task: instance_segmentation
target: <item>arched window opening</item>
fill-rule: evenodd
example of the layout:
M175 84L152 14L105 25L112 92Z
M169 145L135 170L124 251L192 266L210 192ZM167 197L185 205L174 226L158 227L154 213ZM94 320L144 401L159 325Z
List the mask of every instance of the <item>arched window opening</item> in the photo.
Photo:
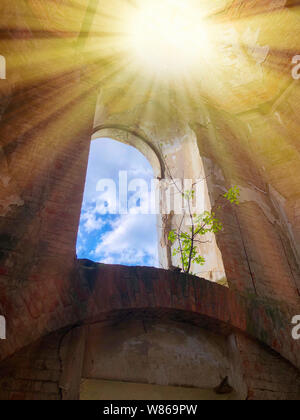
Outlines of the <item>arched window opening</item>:
M99 138L92 141L87 174L77 242L77 257L81 259L88 259L98 262L109 264L152 266L158 266L158 249L157 216L153 210L152 205L154 197L153 193L154 177L153 168L143 154L134 147L109 138Z

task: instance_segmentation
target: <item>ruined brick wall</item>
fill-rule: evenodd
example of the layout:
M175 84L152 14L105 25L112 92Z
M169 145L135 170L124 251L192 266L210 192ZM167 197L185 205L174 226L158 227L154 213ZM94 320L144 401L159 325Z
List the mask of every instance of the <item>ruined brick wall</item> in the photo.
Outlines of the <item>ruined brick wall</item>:
M67 308L60 318L56 318L56 328L66 327L51 338L32 346L27 363L23 354L27 349L22 350L1 364L3 379L3 399L8 397L7 391L16 392L14 388L19 386L17 380L28 376L29 383L26 395L20 394L20 398L32 398L31 390L35 382L49 381L46 365L40 364L36 365L35 358L42 359L47 357L61 360L59 379L56 379L60 392L60 397L64 399L77 399L83 361L85 335L80 332L86 329L78 325L99 325L91 329L92 337L88 338L90 353L97 352L98 329L109 323L113 336L119 336L112 325L122 325L123 332L130 331L130 321L163 323L167 321L190 324L195 334L203 328L220 336L218 340L224 342L224 338L228 337L228 356L231 361L231 371L230 376L233 388L246 398L259 399L266 395L270 399L299 399L297 392L300 362L299 343L291 339L290 314L280 310L280 302L264 300L241 295L206 280L169 271L150 268L113 266L89 263L84 260L79 264L77 275L74 271L73 285L78 299L72 308L77 317L72 324L68 318ZM105 340L104 349L110 346L109 341ZM125 351L122 357L131 357ZM39 393L35 397L47 398ZM6 382L9 376L16 379ZM221 369L228 369L228 362ZM187 334L190 340L193 334ZM129 369L128 376L133 375ZM197 379L188 378L191 382Z
M17 351L63 326L71 326L91 315L99 315L98 305L87 284L80 284L75 257L75 247L99 78L99 66L92 67L78 57L77 41L82 19L73 27L71 33L64 33L61 16L57 16L57 3L51 2L52 11L39 1L12 0L1 4L1 24L0 53L7 57L7 80L0 83L0 314L6 316L8 340L0 342L0 360L14 354L3 366L3 396L8 398L61 397L58 387L59 361L57 350L60 333L44 340L25 350ZM230 185L237 184L242 189L241 205L236 209L226 209L221 216L225 229L218 239L230 287L245 294L241 300L231 297L226 301L238 323L235 327L261 340L295 363L300 355L295 343L290 342L289 320L299 311L299 258L300 228L299 205L299 152L298 137L299 115L299 87L295 86L286 100L252 115L250 119L237 118L210 108L207 123L188 115L182 127L178 114L168 115L169 104L153 103L152 125L147 133L159 139L176 140L178 132L183 140L186 126L192 125L197 136L200 153L208 173L213 169L214 177L208 181L212 202ZM291 379L296 375L282 359L245 340L240 340L238 350L241 356L242 373L248 378L249 397L295 397ZM170 304L211 316L214 311L228 322L228 315L216 303L224 294L207 286L193 288L173 278L171 294L165 283L158 289L145 277L143 304L153 307L155 301ZM148 131L141 121L145 116L145 103L130 114L122 89L110 105L106 121L114 121L114 112L126 127ZM135 295L136 277L130 287L131 275L126 275L114 285L106 286L112 302L120 306L128 305L135 309L134 301L128 301L128 293ZM282 326L276 318L273 324L269 311L257 301L250 312L253 295L269 299L278 311L283 305L289 314ZM261 367L263 373L253 375L256 363ZM112 280L118 276L115 268L108 278ZM104 311L107 303L104 299L99 312ZM290 371L287 383L282 374ZM206 289L205 302L199 297ZM118 295L120 284L124 290ZM250 323L256 321L254 331ZM47 58L41 53L47 49ZM86 9L80 8L83 16Z
M297 223L289 224L280 204L276 206L272 188L281 186L281 190L285 197L290 194L292 203L296 197L297 182L289 182L290 173L284 165L284 154L275 148L271 138L263 141L264 134L257 132L257 139L247 135L248 131L243 122L236 120L230 124L231 117L210 112L211 122L208 126L195 125L200 152L204 159L207 174L214 174L208 178L212 200L216 201L223 188L227 188L231 185L238 185L241 189L241 204L236 208L228 208L219 215L224 225L224 230L217 238L224 260L225 269L230 287L254 295L275 299L291 309L291 316L299 311L299 261L292 233L297 227ZM248 389L248 399L267 399L271 400L282 399L299 399L299 375L290 365L276 354L241 336L235 335L241 364ZM293 165L293 174L298 174L300 161L287 158L286 165ZM264 150L265 155L259 159L258 155L268 143L272 145L268 151ZM224 179L220 179L220 169ZM269 178L273 172L273 180ZM271 149L276 151L269 153ZM268 162L271 158L272 164Z
M59 382L61 375L62 367L59 352L59 345L64 333L60 331L44 338L18 352L5 362L0 364L0 400L56 400L61 399L61 392L59 388Z
M7 79L3 85L9 94L1 110L0 141L0 311L7 319L7 333L11 340L1 343L0 358L4 357L20 347L55 329L57 314L69 307L70 322L73 318L71 279L75 258L75 247L82 200L95 105L97 85L93 70L88 67L83 68L77 60L77 52L71 40L49 35L37 22L24 1L1 4L2 27L1 52L7 54ZM45 60L42 53L46 48L48 52Z
M104 358L110 350L110 340L121 341L125 338L137 345L137 358L134 357L134 349L125 346L120 353L121 357L115 361L123 366L119 373L106 373L105 378L126 381L126 375L142 377L141 383L147 383L146 371L139 369L140 359L150 358L154 364L164 357L169 359L170 353L164 353L163 349L154 356L151 347L142 346L140 340L134 339L136 333L132 328L132 323L140 323L139 335L143 334L145 340L152 338L151 333L147 339L147 332L142 325L157 325L158 331L162 330L166 320L161 324L157 321L137 316L126 319L120 318L115 329L116 323L100 324L84 327L86 331L82 338L77 334L72 338L73 329L64 329L46 336L18 352L7 360L0 363L0 400L75 400L79 398L81 377L98 378L103 377L101 366L97 347ZM206 354L205 336L214 337L209 331L203 333L194 326L186 324L175 324L187 334L189 343L180 348L184 356L180 363L188 366L197 363L195 357L189 358L190 345L195 344L192 338L195 334L204 340L199 362L204 363L206 355L209 361L197 376L182 374L182 384L200 383L212 387L225 375L229 375L229 382L234 391L232 399L264 400L299 400L300 378L299 372L276 353L242 335L228 337L228 350L223 344L222 358L218 358L218 345L215 351L216 360L212 359L212 349ZM166 370L162 369L149 382L156 384L167 384L169 379L178 373L172 372L174 360L170 359ZM226 343L226 337L216 336L216 343ZM178 344L178 331L173 337L170 329L171 341ZM124 372L124 359L130 361L130 369ZM98 342L103 329L108 340ZM212 368L212 375L207 377L202 374ZM232 370L228 374L228 362L223 362L228 358ZM92 371L87 372L87 367L93 367ZM117 334L121 325L121 337ZM177 379L176 385L181 385L180 379ZM220 370L220 377L214 370ZM82 347L78 353L78 344ZM77 332L84 329L77 327ZM90 361L94 354L95 361ZM193 334L188 334L191 329Z
M262 166L253 158L251 142L245 134L246 128L242 122L227 115L211 110L210 114L210 122L206 127L195 123L194 128L197 135L199 148L205 164L211 198L214 203L225 189L233 185L238 185L241 191L240 204L234 208L227 206L224 211L218 213L224 224L224 230L217 238L221 250L228 279L230 286L236 289L284 301L297 308L300 302L298 286L299 268L296 262L296 256L291 249L287 247L288 237L281 224L282 217L274 206L263 173Z
M282 358L276 353L265 347L239 334L236 338L237 345L242 362L242 369L248 390L247 400L300 400L300 373L292 365Z
M5 361L0 364L0 400L75 400L79 398L79 390L85 345L84 329L76 326L71 326L47 335L19 351Z
M264 125L258 115L245 119L251 130L248 134L250 151L256 163L261 169L261 175L273 205L278 214L277 229L280 233L287 257L288 257L290 271L300 294L300 276L299 272L300 260L300 244L299 191L300 185L299 176L300 158L298 137L299 133L300 85L299 80L291 84L277 101L272 109L264 116Z

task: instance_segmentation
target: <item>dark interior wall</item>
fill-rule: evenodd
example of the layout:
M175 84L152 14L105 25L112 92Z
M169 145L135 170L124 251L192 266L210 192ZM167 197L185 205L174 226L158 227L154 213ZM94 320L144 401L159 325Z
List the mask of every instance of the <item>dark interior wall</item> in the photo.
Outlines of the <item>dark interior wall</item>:
M35 400L39 399L50 400L57 400L61 399L61 391L59 388L59 382L61 375L61 362L59 356L59 344L63 336L64 332L60 331L36 342L30 346L23 349L7 360L0 365L0 400Z
M67 328L48 335L20 351L5 361L0 363L0 400L79 400L81 378L102 379L112 381L163 385L192 386L213 390L227 375L230 386L234 389L227 398L234 399L263 400L299 400L300 379L299 372L277 354L242 335L232 335L227 338L194 326L170 321L151 321L147 318L138 320L133 318L131 320L88 325L84 327ZM114 363L113 369L109 369L110 363ZM168 335L164 332L167 325ZM111 398L116 395L112 391Z
M79 392L85 344L84 328L76 327L70 327L48 335L19 351L5 361L0 364L0 400L74 400L79 399Z

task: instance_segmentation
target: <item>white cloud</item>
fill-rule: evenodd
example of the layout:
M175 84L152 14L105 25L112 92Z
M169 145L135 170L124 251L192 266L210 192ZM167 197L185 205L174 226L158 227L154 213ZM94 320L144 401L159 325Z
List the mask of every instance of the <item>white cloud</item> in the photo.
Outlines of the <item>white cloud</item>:
M76 251L78 255L79 254L85 250L85 247L82 245L77 245Z
M95 208L91 207L90 208L84 211L83 212L81 217L82 225L84 229L87 233L90 233L96 230L101 230L105 223L102 218L96 216L98 215L96 206ZM82 231L81 234L82 236Z
M108 263L131 264L144 264L158 266L157 243L157 233L155 229L156 223L155 215L129 215L122 216L111 224L111 230L103 235L100 242L96 247L93 253L96 258L100 258L102 262Z
M95 195L96 186L99 180L104 179L111 179L117 182L120 171L128 170L129 180L138 177L151 179L153 176L153 171L151 166L147 159L139 152L135 148L111 139L97 139L92 142L89 160L88 173L85 191L85 202L90 202Z
M129 175L133 178L141 178L151 180L153 177L153 170L150 168L149 167L147 168L139 166L137 167L131 167L128 171Z

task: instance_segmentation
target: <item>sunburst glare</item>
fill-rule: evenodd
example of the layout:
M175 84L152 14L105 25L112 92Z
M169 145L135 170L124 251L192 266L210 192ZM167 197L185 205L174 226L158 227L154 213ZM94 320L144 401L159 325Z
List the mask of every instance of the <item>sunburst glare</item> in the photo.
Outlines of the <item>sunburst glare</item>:
M157 75L170 76L182 75L182 72L193 71L201 62L206 55L211 51L211 47L209 35L209 25L205 23L203 10L196 5L195 1L171 0L154 0L150 2L140 1L137 8L133 10L132 14L129 18L125 25L125 32L128 33L128 41L129 51L136 63L146 71Z

